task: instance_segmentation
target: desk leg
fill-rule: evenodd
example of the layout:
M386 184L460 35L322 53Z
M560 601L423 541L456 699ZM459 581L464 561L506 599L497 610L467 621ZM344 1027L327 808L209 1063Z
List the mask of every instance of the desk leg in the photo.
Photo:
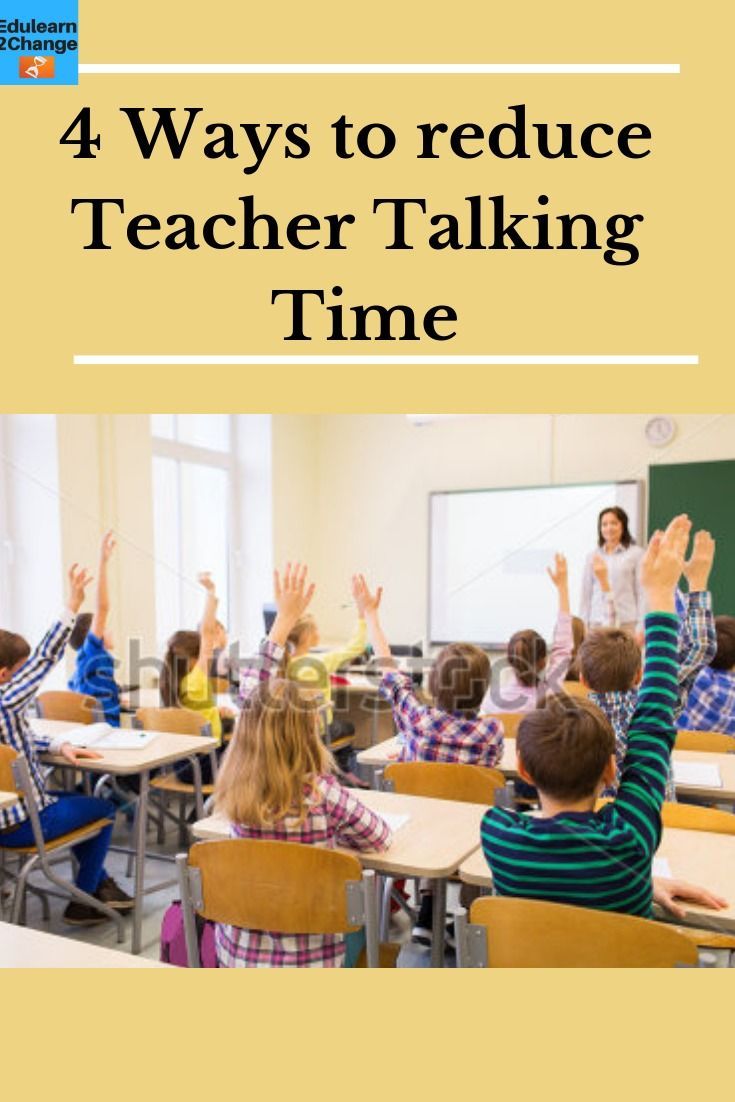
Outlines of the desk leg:
M446 879L433 880L434 894L433 909L431 967L441 968L444 966L444 953L446 909Z
M133 914L132 954L139 954L141 950L142 932L142 915L144 896L145 860L147 835L149 772L140 773L140 790L138 800L136 827L137 825L134 894L135 904Z

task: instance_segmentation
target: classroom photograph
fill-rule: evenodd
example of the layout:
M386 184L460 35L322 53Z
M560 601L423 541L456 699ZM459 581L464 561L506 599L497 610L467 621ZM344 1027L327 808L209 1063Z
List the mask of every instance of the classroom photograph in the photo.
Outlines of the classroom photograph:
M735 959L735 414L191 414L0 414L0 968L729 968Z

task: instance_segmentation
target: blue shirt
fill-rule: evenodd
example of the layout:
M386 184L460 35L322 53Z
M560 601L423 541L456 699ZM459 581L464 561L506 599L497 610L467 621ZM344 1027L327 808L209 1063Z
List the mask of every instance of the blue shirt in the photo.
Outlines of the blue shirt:
M720 670L707 667L700 672L689 695L686 711L680 721L680 727L687 730L702 731L715 731L735 736L735 670Z
M114 678L114 661L110 652L105 648L103 640L96 636L90 630L77 653L75 673L68 683L69 689L91 696L98 700L104 711L105 721L114 726L120 726L120 709L119 688Z

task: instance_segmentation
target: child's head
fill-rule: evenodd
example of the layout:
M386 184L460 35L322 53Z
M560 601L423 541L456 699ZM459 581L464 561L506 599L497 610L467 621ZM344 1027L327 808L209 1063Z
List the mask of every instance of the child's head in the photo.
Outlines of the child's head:
M600 709L584 698L550 697L544 707L527 713L520 722L517 735L517 751L522 775L544 795L556 800L574 802L596 796L603 785L613 779L615 772L615 737L608 719Z
M437 656L429 676L429 689L436 707L446 712L470 715L477 713L488 687L490 676L490 662L487 654L474 644L456 643L444 647Z
M73 650L78 651L82 646L90 630L93 618L91 613L79 613L69 638L69 644Z
M626 691L632 688L640 679L641 669L641 651L635 640L628 632L617 628L596 628L589 633L579 650L579 668L582 681L592 690L598 692Z
M7 683L26 661L31 652L31 648L25 639L18 634L0 629L0 684Z
M321 738L317 698L302 689L297 682L284 678L273 678L260 684L244 703L236 731L218 773L215 795L217 810L230 821L255 825L266 825L292 815L302 820L307 815L311 784L317 776L332 770L333 761Z
M171 636L168 643L160 679L160 694L163 705L167 707L175 707L179 705L179 688L181 680L192 670L199 656L201 641L200 633L195 631L178 631Z
M320 639L318 627L313 615L306 615L298 619L291 630L287 638L286 650L290 654L302 654L319 645Z
M540 634L532 629L526 629L517 632L510 638L507 649L507 656L509 664L514 671L518 680L523 686L532 687L538 684L540 675L546 663L547 653L546 642Z
M735 617L724 615L715 617L715 626L717 642L717 648L715 656L710 664L712 668L727 671L735 670Z

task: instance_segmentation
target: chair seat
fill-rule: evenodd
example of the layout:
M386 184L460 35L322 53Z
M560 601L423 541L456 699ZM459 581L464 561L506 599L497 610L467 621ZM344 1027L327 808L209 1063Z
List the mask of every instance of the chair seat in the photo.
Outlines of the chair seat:
M173 793L194 795L196 791L195 786L192 784L180 781L175 775L172 774L153 778L150 783L150 787ZM213 795L214 787L212 784L202 784L202 795L207 796Z
M45 841L45 849L50 852L69 845L75 844L97 833L111 824L111 820L104 818L92 822L50 841ZM2 835L0 835L0 848L15 854L33 854L38 852L35 845L20 847L10 847L2 845Z

